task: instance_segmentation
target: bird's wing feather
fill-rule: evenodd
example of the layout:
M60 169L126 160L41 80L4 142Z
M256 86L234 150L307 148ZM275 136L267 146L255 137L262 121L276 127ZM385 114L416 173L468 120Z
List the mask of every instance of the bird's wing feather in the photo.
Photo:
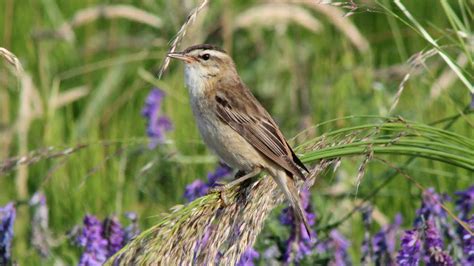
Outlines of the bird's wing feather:
M258 102L248 89L241 85L240 87L226 88L217 91L215 97L215 110L218 117L237 132L251 144L255 148L273 162L292 174L301 178L305 179L304 175L298 167L298 166L308 172L307 168L304 165L297 157L287 142L276 124L268 113Z

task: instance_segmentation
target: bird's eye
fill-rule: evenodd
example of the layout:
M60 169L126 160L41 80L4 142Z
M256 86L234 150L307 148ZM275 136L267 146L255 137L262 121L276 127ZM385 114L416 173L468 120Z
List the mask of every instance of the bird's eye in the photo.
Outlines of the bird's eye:
M206 53L200 56L203 60L207 61L210 57L210 54Z

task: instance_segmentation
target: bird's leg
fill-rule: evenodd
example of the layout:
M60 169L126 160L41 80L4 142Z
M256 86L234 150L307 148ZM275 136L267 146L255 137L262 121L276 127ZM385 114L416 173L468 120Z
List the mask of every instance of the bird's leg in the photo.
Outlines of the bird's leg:
M246 172L242 170L238 170L234 176L234 180L236 180L244 176L245 174L246 176ZM226 185L226 183L222 181L217 181L216 180L215 185L222 186Z
M225 191L249 179L257 175L261 172L261 168L257 167L250 171L252 172L246 174L244 171L240 170L236 173L235 177L236 179L224 185L212 188L208 192L211 193L219 192L224 205L229 205L229 201L225 195L224 194Z
M246 172L242 170L238 170L234 177L235 181L236 180L244 176L245 174L246 176Z
M262 171L259 167L255 167L250 173L245 174L245 172L239 170L236 175L236 179L224 185L216 187L210 189L210 192L221 192L229 189L253 177L257 175Z

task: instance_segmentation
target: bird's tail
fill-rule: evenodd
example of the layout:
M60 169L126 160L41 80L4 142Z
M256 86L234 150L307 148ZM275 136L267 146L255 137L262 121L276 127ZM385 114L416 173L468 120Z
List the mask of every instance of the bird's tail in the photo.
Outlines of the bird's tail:
M278 173L273 176L276 182L285 195L289 202L298 221L303 223L305 227L308 237L311 237L310 232L310 227L306 217L305 212L300 199L297 187L296 188L295 181L284 171L278 171Z

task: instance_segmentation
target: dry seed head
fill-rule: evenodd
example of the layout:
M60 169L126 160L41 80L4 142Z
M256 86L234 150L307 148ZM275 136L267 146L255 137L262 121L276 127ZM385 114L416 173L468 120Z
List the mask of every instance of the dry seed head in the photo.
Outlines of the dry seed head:
M172 42L169 50L168 53L172 53L176 51L177 47L182 40L186 34L187 29L196 19L198 15L207 5L209 1L207 0L203 0L198 7L197 7L188 15L187 19L183 25L181 27ZM169 57L165 56L164 60L161 66L159 71L158 78L162 78L161 77L168 67L171 59Z
M218 194L209 194L194 201L166 217L158 224L140 235L110 259L105 265L115 265L114 261L120 265L139 264L166 265L213 264L234 265L246 249L253 245L267 218L272 209L284 199L280 191L273 180L269 177L263 177L255 182L233 188L226 193L227 202L225 206ZM333 161L323 161L311 170L308 185L312 185L316 176L326 169ZM220 251L224 254L218 262L217 255ZM206 242L202 243L204 237ZM304 184L300 183L299 188Z
M284 24L285 25L291 22L293 22L314 32L319 32L321 29L321 24L312 14L305 9L297 5L289 4L271 4L264 4L252 7L241 13L235 18L234 25L234 29L243 28L250 28L261 25L262 26L271 26Z
M17 73L19 76L23 74L24 72L23 66L22 65L18 58L11 52L5 48L1 47L0 48L0 56L2 57L16 69Z

